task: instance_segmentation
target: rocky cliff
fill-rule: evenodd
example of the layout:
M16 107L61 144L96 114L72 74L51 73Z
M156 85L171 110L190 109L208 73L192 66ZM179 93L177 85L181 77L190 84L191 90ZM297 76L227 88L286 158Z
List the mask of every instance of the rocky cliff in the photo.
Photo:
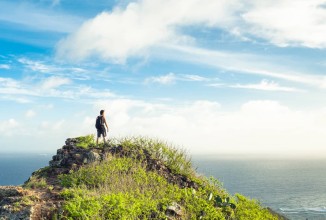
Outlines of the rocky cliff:
M120 145L116 146L110 146L98 148L82 148L77 145L81 142L76 138L68 138L63 147L57 150L57 154L53 156L51 161L49 161L49 166L33 172L31 177L21 186L0 186L0 220L51 219L61 211L60 208L63 201L59 194L62 188L57 177L62 174L67 174L89 164L96 164L108 158L108 155L119 157L126 157L131 156L129 151ZM159 160L151 158L151 155L145 151L145 158L148 170L156 170L170 182L178 185L181 187L192 187L197 188L196 183L192 181L184 175L176 174L172 174L171 170Z
M21 186L0 186L0 220L49 219L95 219L118 219L122 217L126 219L191 219L196 218L209 219L216 215L220 219L247 219L242 216L253 216L248 219L258 219L262 216L268 216L268 219L286 219L281 216L248 200L239 197L237 201L231 202L226 192L193 172L183 154L174 149L170 149L151 141L147 142L143 140L132 142L128 140L95 147L92 141L85 143L86 138L68 138L62 148L58 149L48 166L35 171L29 179ZM108 198L113 195L126 196L134 201L123 209L107 203ZM77 202L80 207L89 203L89 197L99 208L95 212L92 207L77 208L73 206ZM139 195L147 193L149 197L141 201ZM108 190L111 184L120 189ZM122 163L119 162L120 158L130 158ZM116 174L119 183L112 182ZM141 203L140 209L133 206L137 203ZM136 214L130 216L128 212L135 212ZM148 211L148 201L152 202ZM132 165L126 168L126 162ZM106 200L101 199L106 194ZM93 212L83 212L89 209ZM170 190L161 192L165 188ZM77 194L84 190L82 195Z

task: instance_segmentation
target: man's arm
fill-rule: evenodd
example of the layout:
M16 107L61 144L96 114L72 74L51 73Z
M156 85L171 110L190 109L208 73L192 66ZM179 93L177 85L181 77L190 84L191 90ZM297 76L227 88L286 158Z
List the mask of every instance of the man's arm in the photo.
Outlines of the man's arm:
M103 116L105 127L106 125L106 127L108 131L108 126L106 120L107 119Z

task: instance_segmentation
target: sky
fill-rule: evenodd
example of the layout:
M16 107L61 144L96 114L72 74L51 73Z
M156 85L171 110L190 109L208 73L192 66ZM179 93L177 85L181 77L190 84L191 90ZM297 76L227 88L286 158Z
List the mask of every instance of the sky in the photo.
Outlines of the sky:
M141 136L160 139L183 149L192 154L223 154L302 157L326 157L326 58L326 0L320 0L153 0L99 0L95 1L87 0L74 1L62 0L0 0L0 152L54 152L62 146L66 138L96 133L95 120L100 110L104 108L109 125L109 138L119 138L129 136Z

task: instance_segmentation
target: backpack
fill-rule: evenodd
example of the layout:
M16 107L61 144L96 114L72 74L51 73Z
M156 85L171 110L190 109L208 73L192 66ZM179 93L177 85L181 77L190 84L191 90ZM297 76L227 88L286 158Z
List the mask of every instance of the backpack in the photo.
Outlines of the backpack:
M103 125L102 120L103 117L102 116L98 116L96 119L96 121L95 125L96 129L101 129L102 127L102 123Z

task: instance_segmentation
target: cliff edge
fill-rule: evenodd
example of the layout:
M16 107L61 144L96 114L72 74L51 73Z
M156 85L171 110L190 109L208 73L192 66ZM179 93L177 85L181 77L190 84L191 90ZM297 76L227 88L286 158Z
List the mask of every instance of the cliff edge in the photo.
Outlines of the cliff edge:
M58 149L48 166L35 171L29 179L21 186L0 186L0 220L31 219L132 219L246 219L287 219L269 209L261 206L257 201L248 199L240 194L231 196L224 190L218 180L198 175L192 167L190 158L181 150L170 146L163 142L146 138L128 138L117 140L113 140L108 144L103 144L95 146L93 137L89 136L74 138L68 138L62 148Z

